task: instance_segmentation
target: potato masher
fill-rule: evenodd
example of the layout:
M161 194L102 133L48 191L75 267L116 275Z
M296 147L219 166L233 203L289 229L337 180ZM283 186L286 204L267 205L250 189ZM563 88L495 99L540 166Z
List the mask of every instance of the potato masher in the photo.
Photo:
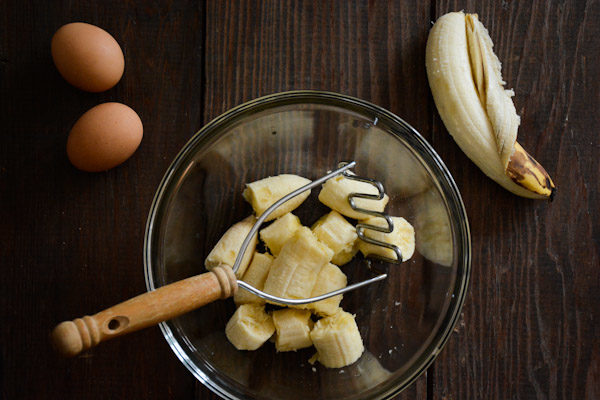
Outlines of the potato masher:
M355 161L347 163L340 163L339 168L316 180L288 194L273 204L259 217L242 244L233 266L222 264L207 272L150 291L123 302L91 316L86 316L58 324L52 332L51 339L55 348L64 356L74 356L106 340L142 329L179 316L221 298L232 297L239 286L265 299L279 304L296 305L311 303L344 293L386 278L387 274L383 273L374 277L322 295L304 299L288 299L270 295L236 278L235 273L238 269L250 241L267 217L277 208L290 199L340 174L349 179L370 183L377 188L379 194L352 193L347 197L351 207L356 211L383 218L388 222L385 227L359 223L356 228L358 237L366 242L392 249L396 255L396 259L379 256L375 257L391 263L399 263L403 260L399 247L365 236L365 228L387 233L393 232L393 221L386 213L358 208L354 199L359 198L381 200L384 196L383 186L379 181L350 174L348 170L356 165Z

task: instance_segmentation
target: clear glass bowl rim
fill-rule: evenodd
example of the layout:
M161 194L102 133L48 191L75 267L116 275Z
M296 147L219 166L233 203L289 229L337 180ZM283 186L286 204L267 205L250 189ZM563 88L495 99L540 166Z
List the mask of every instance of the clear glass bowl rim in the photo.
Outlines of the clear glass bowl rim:
M350 96L332 92L311 90L297 90L272 94L249 101L233 108L212 120L198 131L183 147L169 166L158 187L151 205L146 226L143 249L144 272L147 291L151 291L157 288L154 282L152 267L152 249L158 238L156 221L163 217L165 200L169 198L176 187L178 179L183 172L195 147L212 136L221 129L249 115L272 108L296 104L315 104L335 106L357 112L363 115L372 115L380 120L384 120L394 131L409 131L418 145L413 148L424 160L436 179L445 198L452 221L458 221L457 226L453 226L460 243L457 251L459 262L456 280L451 302L439 330L427 349L408 371L405 378L385 392L379 394L373 399L388 399L396 395L409 386L431 365L449 338L458 320L467 293L471 269L471 240L467 214L458 188L448 169L432 147L415 129L399 117L383 108L369 102ZM193 361L189 358L167 323L163 322L159 326L166 340L178 358L195 377L213 392L225 399L237 400L238 398L196 366Z

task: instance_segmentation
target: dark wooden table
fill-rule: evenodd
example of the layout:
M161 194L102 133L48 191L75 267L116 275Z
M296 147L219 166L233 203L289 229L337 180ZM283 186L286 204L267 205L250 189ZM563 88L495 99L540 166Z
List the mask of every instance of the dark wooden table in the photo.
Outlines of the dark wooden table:
M173 156L202 125L235 105L266 94L293 89L323 89L356 96L385 107L410 122L436 149L454 176L468 211L473 241L473 266L469 294L455 332L431 368L398 398L407 399L600 399L600 226L599 222L600 122L600 3L592 1L294 1L127 2L7 1L0 3L0 132L0 154L1 358L1 398L124 399L216 399L175 358L157 327L111 342L76 359L61 360L49 348L47 335L55 323L101 309L145 290L141 259L144 227L153 193ZM508 86L516 88L515 104L522 121L518 140L548 169L559 189L553 203L525 200L509 193L489 179L462 153L442 125L430 95L424 65L425 42L432 22L446 12L462 9L479 14L495 42ZM142 146L127 163L106 173L90 174L75 170L66 159L65 144L70 127L84 111L103 101L121 101L138 111L145 128ZM126 62L125 75L116 87L102 94L85 93L68 85L55 70L50 55L50 40L57 27L72 21L87 21L111 32L124 49Z

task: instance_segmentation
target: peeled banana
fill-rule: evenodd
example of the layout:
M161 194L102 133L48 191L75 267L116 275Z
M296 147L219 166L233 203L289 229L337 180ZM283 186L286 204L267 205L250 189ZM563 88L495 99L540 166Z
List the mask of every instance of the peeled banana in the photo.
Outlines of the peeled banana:
M359 249L354 245L358 237L355 227L351 224L341 215L337 211L332 211L322 217L312 226L312 230L318 240L325 244L334 251L334 255L331 262L339 266L346 264L351 260Z
M317 221L311 229L302 225L298 217L291 213L308 195L308 191L298 199L288 202L273 215L278 218L269 226L261 230L259 234L271 254L256 253L257 236L253 238L237 274L239 279L264 292L284 298L301 299L318 296L347 286L347 277L335 263L342 265L348 262L359 249L365 254L376 253L392 257L385 248L365 244L359 240L354 226L343 217L364 218L363 222L375 225L385 224L385 220L354 211L347 202L347 196L353 192L377 194L377 190L372 185L338 176L325 183L319 195L319 200L334 209ZM271 338L278 352L294 351L314 345L317 352L310 362L318 361L327 368L341 368L356 362L364 351L362 339L353 315L343 310L340 305L343 295L338 295L313 303L276 310L268 314L265 310L265 300L241 288L234 295L234 301L238 308L226 325L226 338L239 350L256 350ZM307 179L294 175L279 175L248 184L243 196L251 203L257 217L261 215L269 206L289 192L309 182ZM243 241L257 220L255 216L251 216L229 228L205 260L208 269L222 263L233 265ZM413 227L403 218L392 217L395 225L392 233L385 234L369 230L366 235L400 246L404 260L411 257L415 247ZM389 199L386 195L382 200L357 199L358 206L377 211L383 211ZM365 377L365 383L372 382L386 371L380 373L361 372ZM311 317L314 314L322 318L315 323Z
M415 247L415 234L414 229L410 223L401 217L391 217L394 226L392 233L385 233L369 229L365 229L365 235L373 239L387 243L396 245L400 249L402 256L402 261L406 261L412 257ZM396 256L394 251L385 247L368 243L365 241L359 240L359 249L365 257L371 254L396 259ZM384 218L376 217L370 217L361 221L363 223L376 226L387 227L387 223Z
M309 183L310 180L297 175L285 174L269 177L247 184L242 196L250 203L254 210L257 218L269 207L289 193ZM265 221L270 221L292 211L300 205L310 194L310 189L289 200L276 209L273 213L268 216Z
M225 331L227 339L239 350L256 350L270 338L275 331L275 327L271 316L265 312L264 305L256 304L244 304L237 308L237 309L227 324Z
M369 215L354 210L350 205L348 199L348 195L352 193L378 194L378 189L369 183L357 181L346 178L342 175L340 175L328 180L324 183L318 197L319 201L337 212L350 218L359 219L365 218ZM385 195L381 200L373 200L369 199L355 198L355 203L358 208L382 212L389 201L389 196Z
M260 237L273 255L277 256L286 241L290 239L294 234L302 225L298 217L291 213L287 213L276 220L270 225L259 232Z
M493 50L493 44L487 30L474 14L455 12L440 17L431 30L426 46L426 65L429 83L437 109L447 129L462 150L484 173L508 190L523 197L543 199L552 198L556 188L553 181L541 165L536 161L516 142L517 132L520 121L511 98L515 93L511 90L505 90L501 72L501 64Z
M317 276L316 282L311 293L311 297L318 296L324 294L343 288L347 286L347 277L337 266L329 262L322 267ZM319 315L333 315L340 309L339 305L342 299L343 295L336 295L324 300L308 304L304 306L308 308Z
M250 216L235 224L228 229L208 255L205 261L205 267L209 270L223 263L233 267L237 256L243 242L256 221L255 216ZM242 277L251 260L258 241L256 234L252 239L243 257L236 275L238 279Z
M272 255L255 252L251 262L241 280L251 285L255 288L261 290L263 289L265 281L268 275L273 259ZM236 305L251 303L264 304L266 300L240 287L235 293L233 298Z
M319 272L323 266L329 262L333 256L333 251L318 241L309 228L301 227L296 232L292 238L285 243L279 255L272 264L264 286L264 291L270 294L284 298L301 299L310 297Z
M317 352L314 358L327 368L340 368L351 364L359 359L364 350L364 346L357 326L355 321L354 316L344 311L340 310L338 313L321 319L317 321L310 335Z
M311 319L311 311L288 308L273 311L272 316L274 325L276 330L275 339L275 344L277 352L293 351L312 346L312 341L310 337L310 332L314 324Z

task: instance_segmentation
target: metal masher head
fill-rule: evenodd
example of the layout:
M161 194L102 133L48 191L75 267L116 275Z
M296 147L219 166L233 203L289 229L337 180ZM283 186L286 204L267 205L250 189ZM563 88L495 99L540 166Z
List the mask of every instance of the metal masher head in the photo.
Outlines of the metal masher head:
M345 178L372 184L377 190L378 194L356 193L350 193L347 198L351 208L358 212L382 218L387 222L385 227L362 223L357 224L356 229L359 239L371 244L388 248L394 252L396 258L390 258L377 255L368 256L387 262L397 264L402 263L402 255L400 249L395 245L371 238L364 233L366 229L387 233L391 233L394 227L391 217L385 213L358 207L355 199L360 198L364 199L379 200L383 199L385 194L383 186L380 182L370 178L357 176L349 171L355 166L356 161L339 163L338 168L324 176L311 182L288 194L277 201L271 206L259 217L242 244L232 269L236 273L252 238L269 215L280 206L292 198L323 183L328 180L342 174ZM271 295L256 288L243 281L238 280L239 286L262 298L276 303L288 305L301 305L315 302L348 292L387 278L387 273L381 273L374 277L325 294L304 299L289 299Z

